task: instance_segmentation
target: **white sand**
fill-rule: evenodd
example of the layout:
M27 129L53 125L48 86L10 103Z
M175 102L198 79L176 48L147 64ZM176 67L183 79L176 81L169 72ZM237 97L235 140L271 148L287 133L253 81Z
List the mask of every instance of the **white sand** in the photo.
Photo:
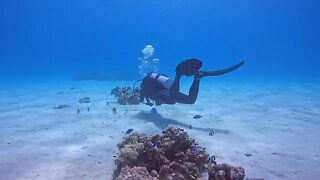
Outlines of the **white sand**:
M116 144L120 142L126 130L132 128L136 131L150 135L160 133L167 124L172 124L185 127L191 124L194 129L187 129L188 133L199 142L200 146L205 146L211 155L217 155L217 163L227 163L245 168L248 177L255 178L262 177L266 179L299 179L310 180L319 178L317 168L320 164L320 93L320 85L293 84L273 85L259 85L251 83L236 84L232 83L217 83L206 81L202 82L198 102L194 105L164 105L157 107L160 116L149 113L150 107L144 105L124 106L111 104L107 106L105 102L114 100L110 93L111 88L118 85L132 85L132 82L80 82L66 81L50 83L44 82L8 83L3 83L0 88L0 179L111 179L114 166L114 156L117 152ZM79 104L78 99L87 96L91 98L91 104ZM66 109L52 109L59 104L67 104L72 107ZM209 127L215 130L214 136L209 136ZM112 107L117 107L117 116L110 111ZM191 118L197 114L203 115L199 120ZM81 110L80 115L76 114L77 109ZM244 156L250 152L251 157ZM76 89L70 91L71 86ZM65 94L58 94L61 90ZM86 110L90 106L90 113ZM187 87L182 87L185 92Z

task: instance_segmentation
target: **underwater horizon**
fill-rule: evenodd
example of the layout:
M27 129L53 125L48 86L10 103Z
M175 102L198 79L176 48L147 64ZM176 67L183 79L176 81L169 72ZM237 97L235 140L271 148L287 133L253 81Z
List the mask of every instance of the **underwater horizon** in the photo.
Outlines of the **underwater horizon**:
M213 70L230 66L242 60L247 61L244 69L238 72L231 79L266 81L278 81L319 82L319 39L319 14L316 1L261 1L257 2L247 1L185 1L181 0L167 1L142 1L138 2L122 1L86 1L82 0L77 2L69 1L33 1L29 2L19 1L1 1L0 59L1 79L46 78L70 79L80 74L98 73L109 77L113 80L133 80L141 78L139 74L139 62L137 58L141 57L141 50L147 45L152 45L155 50L154 56L159 59L159 72L174 76L174 69L177 64L185 59L194 57L204 61L204 69Z
M318 179L317 168L320 164L320 64L320 4L317 0L293 1L265 0L256 1L180 0L143 0L139 1L119 0L56 0L52 1L38 0L26 1L10 0L0 2L0 180L25 179L39 180L76 179L153 179L186 179L279 180L296 179L311 180ZM145 77L150 72L158 73Z

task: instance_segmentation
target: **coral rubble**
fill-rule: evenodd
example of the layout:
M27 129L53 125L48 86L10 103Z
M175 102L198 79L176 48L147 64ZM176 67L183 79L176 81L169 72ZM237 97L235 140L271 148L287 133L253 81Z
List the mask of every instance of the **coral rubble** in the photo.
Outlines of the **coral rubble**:
M243 180L245 176L245 170L241 167L233 167L227 164L220 164L218 165L214 164L210 164L209 168L208 166L209 173L208 171L209 176L209 180Z
M120 173L118 177L116 178L119 180L158 180L159 178L159 176L157 172L156 171L152 171L149 175L149 173L146 167L137 167L135 166L132 168L128 166L124 166L126 167L122 168Z
M139 104L140 102L140 90L137 88L133 89L130 87L126 87L120 88L122 87L116 87L111 90L111 95L115 95L113 96L117 99L117 103L121 105L130 105Z
M241 175L244 174L244 170L231 167L227 165L212 165L209 161L209 155L206 150L197 144L195 140L190 137L183 129L179 128L169 127L163 131L161 135L157 135L149 137L142 134L134 133L124 138L122 142L118 144L119 152L117 159L115 160L116 168L114 172L114 179L120 180L125 179L149 179L153 180L164 179L181 179L193 180L201 178L202 173L208 170L210 166L209 173L213 179L221 176L215 175L222 169L225 173L225 177L242 177Z

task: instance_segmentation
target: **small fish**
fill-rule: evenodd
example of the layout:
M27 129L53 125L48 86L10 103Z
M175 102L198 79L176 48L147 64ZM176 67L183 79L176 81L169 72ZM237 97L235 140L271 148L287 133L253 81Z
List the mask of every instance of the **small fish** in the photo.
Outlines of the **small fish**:
M197 145L194 145L193 151L196 155L197 151Z
M55 109L59 109L70 108L70 106L65 104L60 104L62 105L59 105L53 108Z
M129 133L133 132L133 129L129 129L126 131L126 135L131 134Z
M247 154L243 154L248 157L253 156L253 155L249 153L245 153Z
M216 156L210 156L209 158L209 162L210 160L211 162L216 160Z
M215 164L216 164L216 156L210 156L209 158L209 162Z
M214 131L210 131L209 134L209 136L213 136L214 135Z
M157 113L157 109L155 108L153 108L149 111L152 113Z
M188 128L191 129L192 129L192 125L189 125Z
M90 112L90 108L89 107L87 108L88 112Z
M117 115L116 114L116 108L114 106L112 109L113 114Z
M199 119L203 116L199 115L196 115L192 118L197 119Z
M77 110L77 115L81 114L80 113L80 109Z

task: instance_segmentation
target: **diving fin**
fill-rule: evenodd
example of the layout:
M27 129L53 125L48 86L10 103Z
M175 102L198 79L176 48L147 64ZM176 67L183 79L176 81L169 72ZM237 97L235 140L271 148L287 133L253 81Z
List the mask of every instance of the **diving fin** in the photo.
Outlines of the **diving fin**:
M231 67L225 69L214 71L198 71L196 74L196 78L201 78L207 76L213 76L222 75L230 72L238 68L244 64L245 62L246 61L241 61L241 62Z
M202 62L200 60L193 58L192 58L184 61L177 65L176 70L176 74L178 75L182 75L191 76L196 74L202 66Z

